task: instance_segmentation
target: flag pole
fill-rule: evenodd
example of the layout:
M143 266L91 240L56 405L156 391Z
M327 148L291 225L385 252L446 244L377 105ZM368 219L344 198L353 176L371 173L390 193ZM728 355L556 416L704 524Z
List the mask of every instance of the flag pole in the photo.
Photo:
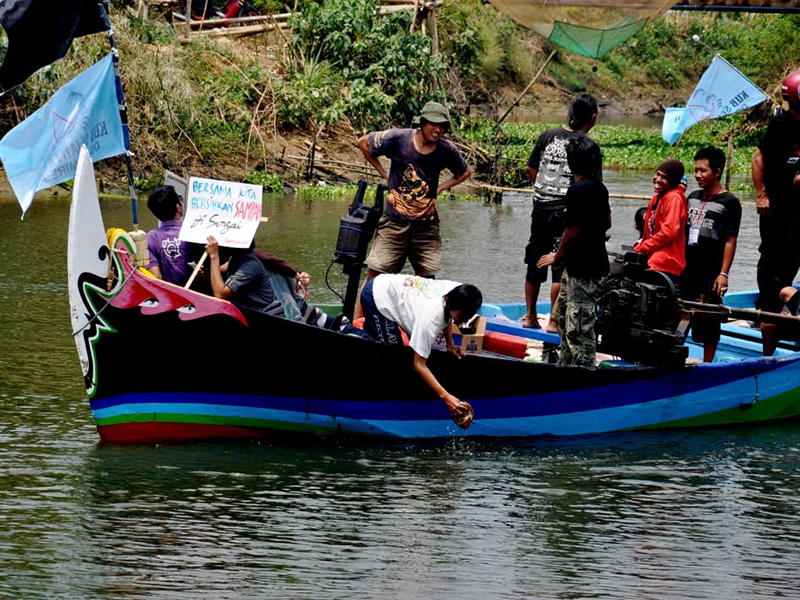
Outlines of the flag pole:
M112 51L112 60L114 69L116 92L122 124L124 145L126 150L125 157L126 162L131 206L133 225L134 231L138 231L138 213L136 193L132 169L130 142L127 107L121 82L119 67L119 55L114 36L114 30L111 24L106 7L106 0L98 0L98 6L100 15L108 30L108 36Z

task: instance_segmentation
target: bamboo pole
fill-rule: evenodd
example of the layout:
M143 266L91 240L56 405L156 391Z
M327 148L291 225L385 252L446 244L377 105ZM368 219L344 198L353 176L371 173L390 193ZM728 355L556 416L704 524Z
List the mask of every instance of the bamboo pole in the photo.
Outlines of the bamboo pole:
M432 44L432 55L438 55L439 51L439 43L436 16L436 6L434 2L430 2L428 13L426 18L429 34Z
M731 130L728 137L727 152L727 165L725 183L725 188L728 189L730 188L731 171L732 171L733 156L734 148L733 131Z
M193 37L198 36L221 37L227 36L236 37L242 37L275 30L288 29L290 25L283 23L279 23L276 25L269 23L260 24L258 25L232 28L218 28L199 31L192 34Z
M468 185L482 189L486 189L490 191L501 192L511 192L525 194L534 194L535 192L533 188L518 188L499 186L488 184L466 184ZM631 194L622 194L609 191L609 196L613 198L623 199L644 200L650 201L651 197L652 196Z
M497 121L496 127L499 127L500 125L507 117L513 109L527 93L537 80L549 63L557 51L553 50L530 82L523 91L508 109L504 115Z
M413 10L412 19L409 29L409 34L413 33L417 21L419 2L419 0L414 0L413 6ZM386 7L389 8L396 8L394 7ZM382 10L385 7L381 7Z
M292 13L281 13L274 15L262 15L234 18L226 18L203 20L192 20L190 23L191 27L205 27L214 26L212 27L233 24L257 23L261 21L267 21L271 20L280 21L287 21Z

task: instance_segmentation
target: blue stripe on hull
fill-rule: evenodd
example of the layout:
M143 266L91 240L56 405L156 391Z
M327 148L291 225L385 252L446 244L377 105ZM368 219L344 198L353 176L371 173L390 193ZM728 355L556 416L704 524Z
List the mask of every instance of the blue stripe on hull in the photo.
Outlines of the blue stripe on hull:
M588 390L555 393L533 397L471 399L477 417L467 434L494 437L544 435L578 435L636 428L701 416L762 401L795 388L800 374L800 366L794 361L780 369L759 373L757 377L749 376L723 381L724 367L714 365L701 369L709 386L687 392L679 376L663 377L648 381ZM438 437L464 433L450 421L442 403L437 400L395 402L381 401L336 401L265 396L228 396L197 394L143 394L123 396L93 403L93 414L97 420L155 414L162 420L170 414L229 417L281 422L364 434L396 436L405 438ZM664 396L665 389L672 391L672 395Z

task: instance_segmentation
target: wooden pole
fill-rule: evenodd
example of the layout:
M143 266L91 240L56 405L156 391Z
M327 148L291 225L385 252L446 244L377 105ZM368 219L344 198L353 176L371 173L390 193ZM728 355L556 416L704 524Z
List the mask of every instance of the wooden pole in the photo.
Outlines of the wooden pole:
M276 30L280 31L285 28L289 28L288 24L282 23L273 24L271 23L263 23L255 25L240 27L207 29L193 33L192 36L221 37L227 36L232 37L242 37Z
M684 135L685 131L684 131L680 136L673 147L669 157L670 159L674 158L675 154Z
M256 23L273 20L276 21L287 21L291 13L283 13L275 15L262 15L243 17L214 19L205 21L201 20L192 20L189 24L193 27L213 27L232 24L239 24Z
M185 19L185 37L187 40L190 38L191 28L190 22L191 20L191 10L192 0L186 0Z
M189 279L183 288L189 289L203 265L208 256L205 250L200 260L197 264Z
M733 159L734 146L733 139L733 131L731 130L728 137L727 156L727 165L725 181L725 188L730 190L730 183L732 167Z
M417 21L418 13L419 0L414 0L413 6L413 10L412 19L409 29L409 34L413 33Z
M486 184L465 184L467 185L478 188L496 192L513 192L523 194L531 194L535 193L533 188L517 188ZM639 200L650 200L652 196L629 194L622 194L609 191L609 197L613 198Z
M529 84L526 87L520 95L512 104L505 113L499 120L495 126L499 126L508 116L515 106L517 106L521 100L527 93L537 80L557 51L553 50L545 61Z
M436 18L435 3L431 2L428 6L428 12L426 18L429 34L432 44L432 55L438 55L439 51L439 45L437 25Z

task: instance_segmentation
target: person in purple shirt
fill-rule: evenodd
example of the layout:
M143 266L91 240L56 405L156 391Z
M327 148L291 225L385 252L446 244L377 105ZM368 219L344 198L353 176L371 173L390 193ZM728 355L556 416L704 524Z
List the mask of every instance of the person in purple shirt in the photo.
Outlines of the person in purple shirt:
M179 236L183 214L183 206L181 197L177 194L173 186L165 185L157 188L148 196L147 205L151 212L162 222L158 228L148 232L146 238L150 257L147 269L158 278L182 286L186 283L193 269L188 265L190 260L189 256L190 246L188 242L180 241Z

